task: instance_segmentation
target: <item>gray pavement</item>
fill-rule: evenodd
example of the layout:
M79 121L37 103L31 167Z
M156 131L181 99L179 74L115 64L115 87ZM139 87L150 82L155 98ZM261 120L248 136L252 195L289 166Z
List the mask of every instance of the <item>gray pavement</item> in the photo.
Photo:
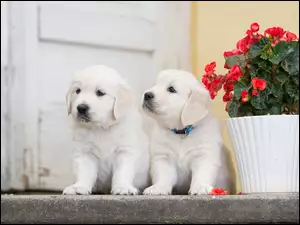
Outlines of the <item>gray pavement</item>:
M39 195L1 195L1 223L145 223L252 223L299 223L299 193L296 194L281 194L229 196L156 196L152 197L146 196L124 196L102 195L83 196Z

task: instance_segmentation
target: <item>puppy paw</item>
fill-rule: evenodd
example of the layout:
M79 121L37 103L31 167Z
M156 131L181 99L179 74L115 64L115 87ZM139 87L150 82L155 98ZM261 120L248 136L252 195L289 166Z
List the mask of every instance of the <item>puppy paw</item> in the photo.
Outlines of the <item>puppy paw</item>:
M149 187L144 190L143 194L146 195L170 195L172 191L172 188L170 188L166 186L157 185L153 185Z
M74 185L71 185L65 188L63 192L63 195L89 195L91 194L91 190L86 187L85 187L82 185L76 184L72 184Z
M196 186L191 187L189 191L189 195L201 195L208 194L212 191L213 187L212 185L196 185L198 186L194 185Z
M130 186L116 186L112 188L111 193L111 194L116 195L137 195L138 193L138 189L134 188L136 187Z

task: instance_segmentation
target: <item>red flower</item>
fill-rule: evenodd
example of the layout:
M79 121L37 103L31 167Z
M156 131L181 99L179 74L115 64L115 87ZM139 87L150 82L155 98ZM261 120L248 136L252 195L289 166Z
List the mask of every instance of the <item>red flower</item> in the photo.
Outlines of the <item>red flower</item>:
M214 91L218 92L222 87L223 83L220 81L222 80L216 79L214 80L213 80L211 85L210 88L211 89Z
M241 96L243 98L247 97L248 93L248 92L245 88L243 91L242 89Z
M211 192L210 191L209 195L227 195L227 191L221 188L213 188Z
M239 75L243 74L242 73L239 66L237 65L233 65L232 69L231 67L231 72L232 74L237 75L238 74Z
M205 74L204 73L202 80L202 81L204 84L205 85L206 85L211 82L211 79L213 75L213 72L209 72Z
M225 59L227 57L229 57L235 54L232 53L232 51L225 51L223 55L224 55Z
M211 99L214 99L216 97L217 93L215 91L211 91L210 94Z
M216 97L217 93L222 87L225 80L224 76L220 75L217 75L213 72L215 71L214 69L216 66L216 62L213 62L205 66L205 68L206 74L203 75L202 82L205 86L205 87L209 92L211 98L213 99Z
M229 92L233 90L234 86L234 82L233 81L229 81L225 83L223 87L223 88L225 92Z
M213 78L214 80L215 74L212 72L214 71L211 71L207 72L207 73L203 75L202 82L205 86L207 90L208 89L209 91Z
M287 32L286 35L286 40L289 42L295 40L297 40L298 39L296 34L289 32Z
M250 37L248 44L250 50L251 45L253 44L258 40L260 40L255 37L251 38Z
M242 99L241 100L242 102L246 102L250 100L249 99L248 91L244 89L243 91L242 89L241 95Z
M202 79L202 82L206 87L208 83L209 82L208 77L204 75Z
M285 41L287 40L285 39L287 38L283 37L280 39L276 39L272 41L271 46L274 47L275 47L278 42L280 42L280 40Z
M232 50L232 53L235 55L239 55L243 53L239 50L237 49L233 49L235 50Z
M223 55L224 55L225 58L228 57L235 55L239 55L243 53L239 50L237 49L235 49L231 51L225 51Z
M258 39L256 40L259 40L264 36L261 34L257 34L256 38Z
M226 102L228 102L232 100L233 96L233 92L231 90L230 92L226 92L223 97L223 101Z
M216 70L214 70L216 66L216 62L213 62L211 63L207 65L206 64L205 71L206 72L210 72L210 71L214 72Z
M203 74L202 80L202 82L205 86L208 82L208 77L204 75Z
M243 73L241 71L240 67L237 65L233 65L229 72L226 76L228 79L233 80L239 80L239 77L243 75Z
M252 91L252 95L255 96L259 95L258 94L258 91L256 89Z
M281 41L288 42L288 40L286 36L282 36L284 37L280 38L278 42ZM275 46L274 42L275 44L274 40L271 45L273 48Z
M258 90L257 89L261 91L262 91L266 88L267 84L265 80L264 79L260 79L256 77L254 78L253 78L251 82L252 82L252 87L253 85L254 90Z
M253 35L253 31L249 30L246 31L247 36L251 36L250 37Z
M281 27L274 27L266 29L264 33L266 37L273 37L280 38L284 36L285 32Z
M229 103L231 102L227 102L225 107L225 111L228 112Z
M228 66L225 62L224 67L226 69L230 69L229 64Z
M243 38L237 42L236 46L239 51L243 53L247 51L249 48L248 44L249 44L250 37L248 36L247 36Z
M254 22L256 23L252 23L250 27L250 28L252 32L256 32L259 31L259 27L260 28L258 23Z

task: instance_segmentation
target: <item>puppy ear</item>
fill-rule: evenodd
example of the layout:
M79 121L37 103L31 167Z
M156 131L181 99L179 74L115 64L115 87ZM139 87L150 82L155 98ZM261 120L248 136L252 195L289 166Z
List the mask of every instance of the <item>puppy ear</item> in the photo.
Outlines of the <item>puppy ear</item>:
M197 88L198 90L193 89L186 104L182 112L181 117L181 121L183 126L185 127L189 125L192 125L196 123L205 117L209 112L209 95L207 91L206 90L202 90Z
M131 89L127 86L119 86L116 97L113 111L113 115L115 120L117 120L121 118L132 105L133 103L133 97Z
M68 91L66 95L66 101L67 107L68 115L70 115L72 108L71 96L72 92L72 86L71 86Z

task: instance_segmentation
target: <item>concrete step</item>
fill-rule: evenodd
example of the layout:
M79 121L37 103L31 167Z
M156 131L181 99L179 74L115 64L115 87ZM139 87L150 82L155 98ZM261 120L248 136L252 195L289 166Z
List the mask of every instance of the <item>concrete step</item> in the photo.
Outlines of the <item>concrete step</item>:
M1 223L145 223L233 223L292 223L299 224L299 193L294 194L250 195L220 196L143 196L124 196L102 195L83 196L39 195L1 195Z

